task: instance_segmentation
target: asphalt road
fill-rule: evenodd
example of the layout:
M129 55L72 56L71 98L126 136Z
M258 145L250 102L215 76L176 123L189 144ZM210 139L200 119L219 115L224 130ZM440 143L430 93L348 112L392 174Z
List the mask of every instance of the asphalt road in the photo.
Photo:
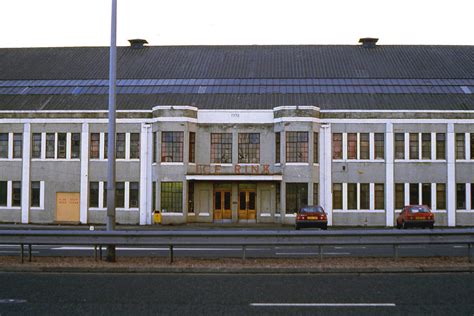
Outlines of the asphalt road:
M64 274L0 273L0 315L111 315L144 315L148 314L193 315L240 315L247 314L270 315L286 314L363 315L421 314L442 315L474 315L474 274L397 274L337 275L217 275L169 274Z

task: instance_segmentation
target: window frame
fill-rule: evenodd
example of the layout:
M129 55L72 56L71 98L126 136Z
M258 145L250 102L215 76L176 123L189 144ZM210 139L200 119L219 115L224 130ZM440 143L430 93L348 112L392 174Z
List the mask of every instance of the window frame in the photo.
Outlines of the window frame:
M304 131L286 131L286 163L308 163L308 154L309 136L308 132Z
M210 136L211 140L211 144L210 153L211 163L226 164L232 164L232 152L233 142L232 137L233 139L232 133L211 133Z
M249 164L260 164L260 133L238 133L238 163Z
M177 162L182 163L183 161L184 137L184 131L161 131L161 163L169 163L169 162L173 163Z
M160 185L161 198L160 201L160 210L165 213L183 213L183 182L161 182Z

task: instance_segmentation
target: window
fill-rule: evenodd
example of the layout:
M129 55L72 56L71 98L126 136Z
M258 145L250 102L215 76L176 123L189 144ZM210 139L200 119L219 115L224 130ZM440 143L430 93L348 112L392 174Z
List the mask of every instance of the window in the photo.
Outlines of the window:
M361 183L360 186L360 209L365 210L371 209L370 208L370 187L368 183Z
M104 133L104 159L107 159L108 157L108 133Z
M116 158L119 159L125 159L125 149L126 137L125 133L117 133L116 136Z
M295 213L303 206L308 205L308 191L307 187L308 187L307 183L286 183L286 213Z
M460 183L456 184L456 209L461 210L465 210L466 208L466 185L463 183Z
M8 158L8 140L9 138L8 133L0 133L0 158Z
M423 183L422 186L422 205L426 205L429 207L431 207L431 184L429 183Z
M153 140L152 141L152 158L153 163L156 163L157 161L157 151L156 153L157 147L157 132L153 132L152 135Z
M405 137L404 133L395 133L395 159L405 159L405 144L404 146L405 141Z
M58 141L57 142L57 158L60 159L65 159L66 157L67 136L67 134L65 133L58 133L57 136Z
M41 133L33 133L32 136L32 158L41 158L42 137Z
M160 207L163 212L182 212L182 182L162 182L161 185L161 207Z
M347 200L348 198L347 204L349 210L356 210L357 208L357 184L355 183L348 183L347 186Z
M55 134L53 133L47 133L46 136L46 158L55 158Z
M107 206L107 182L103 182L103 207L106 208Z
M281 204L280 206L281 200L281 185L278 181L278 183L276 183L276 192L275 196L276 202L275 200L276 209L275 213L280 213L281 211Z
M187 190L188 198L188 213L194 213L194 182L188 182L188 192Z
M13 158L22 158L22 146L23 134L21 133L14 133L13 136Z
M71 136L71 158L74 159L80 158L80 150L81 146L80 145L81 137L80 133L72 133Z
M405 199L404 184L402 183L396 183L395 186L395 209L403 209L403 208L405 204Z
M119 208L123 208L124 206L124 197L125 193L124 182L116 182L116 190L115 199L116 207Z
M31 207L40 207L40 192L41 188L40 181L32 181L31 184Z
M410 191L410 199L409 201L410 205L418 205L419 203L419 188L418 183L410 183L409 187Z
M195 163L195 132L190 132L189 135L189 162L191 163Z
M465 159L465 134L463 133L456 133L455 137L456 145L456 159Z
M12 184L12 206L21 206L21 181L13 181Z
M7 188L8 182L6 181L0 181L0 206L7 206Z
M152 209L153 211L157 210L156 207L156 183L154 180L152 183Z
M280 132L276 132L275 135L275 163L280 163L281 160L280 159L281 151L280 153L281 147L281 136Z
M437 133L436 136L436 159L441 160L447 159L445 157L446 153L445 142L445 133Z
M130 159L139 159L140 157L140 134L138 133L131 133L130 136Z
M319 205L319 183L313 183L313 205Z
M470 158L473 159L474 159L474 133L471 133L470 136Z
M436 186L436 209L441 210L447 209L446 208L446 185L443 183L437 183Z
M314 134L313 132L313 161L314 163L318 163L319 161L319 134L315 132Z
M129 187L129 208L138 208L139 206L139 183L137 182L130 182Z
M431 134L429 133L422 133L422 159L431 159Z
M357 159L357 133L348 133L347 136L347 159Z
M183 162L183 152L184 132L162 132L161 155L161 162Z
M419 159L419 134L417 133L410 133L409 136L410 141L409 144L409 153L410 155L409 159L413 160L415 159Z
M99 159L100 155L100 133L91 133L90 138L90 158L93 159Z
M260 133L238 133L238 154L239 160L238 158L239 163L260 163L260 154L259 156L260 148Z
M232 163L232 133L211 133L211 163Z
M286 132L286 163L299 162L308 162L308 132Z
M375 209L380 210L385 209L384 192L384 184L377 184L377 182L374 186L375 194L374 192L375 204Z
M333 209L342 209L342 184L340 183L333 183Z
M369 134L370 133L360 133L360 155L359 159L370 159Z
M99 207L99 182L90 182L89 185L89 207L93 208L94 206L95 208Z
M375 133L374 136L374 149L375 159L384 159L384 134L382 133Z
M332 143L333 147L333 159L342 159L342 133L333 133L333 139Z

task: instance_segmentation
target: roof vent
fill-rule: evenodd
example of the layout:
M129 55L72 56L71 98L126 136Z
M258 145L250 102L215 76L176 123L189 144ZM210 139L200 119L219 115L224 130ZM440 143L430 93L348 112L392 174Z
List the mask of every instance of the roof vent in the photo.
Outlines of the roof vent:
M376 46L377 41L378 43L378 38L360 38L359 41L359 43L362 43L362 47L365 48L375 48Z
M129 42L131 46L132 49L140 49L144 47L144 44L148 44L148 42L144 39L130 39Z

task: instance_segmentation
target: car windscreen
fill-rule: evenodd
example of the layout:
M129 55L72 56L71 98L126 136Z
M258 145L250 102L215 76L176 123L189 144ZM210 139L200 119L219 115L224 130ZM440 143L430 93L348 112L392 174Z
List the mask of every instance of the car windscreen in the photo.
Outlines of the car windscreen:
M309 207L304 207L300 209L300 213L324 213L324 211L322 207L320 206L313 206Z
M415 213L426 213L431 211L427 208L422 206L414 206L409 208L410 212Z

